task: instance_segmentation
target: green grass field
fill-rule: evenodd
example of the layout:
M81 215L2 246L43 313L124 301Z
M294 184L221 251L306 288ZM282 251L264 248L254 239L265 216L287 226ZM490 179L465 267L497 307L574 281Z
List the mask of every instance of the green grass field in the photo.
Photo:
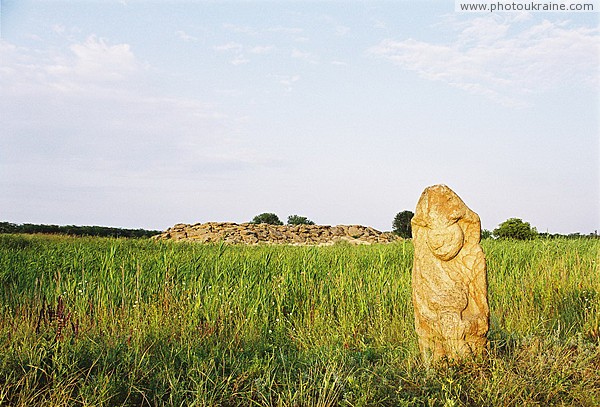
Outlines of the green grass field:
M0 405L31 406L171 405L180 406L353 406L376 405L403 406L514 406L531 405L600 406L600 240L483 241L487 259L491 313L490 352L482 359L428 369L420 361L413 325L410 279L413 246L408 242L368 246L339 245L324 247L206 245L119 239L0 235Z

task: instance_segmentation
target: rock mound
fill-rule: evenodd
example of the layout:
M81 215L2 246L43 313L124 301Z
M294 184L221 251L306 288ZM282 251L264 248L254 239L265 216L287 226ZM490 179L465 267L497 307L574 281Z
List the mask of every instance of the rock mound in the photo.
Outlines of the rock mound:
M392 233L378 231L370 227L355 225L324 226L320 225L288 225L282 226L266 224L259 224L245 223L239 224L227 222L209 222L191 225L185 224L177 224L160 234L152 237L155 239L169 239L179 241L192 241L204 243L221 242L229 244L262 244L321 245L331 245L337 242L347 242L353 244L389 243L400 238Z

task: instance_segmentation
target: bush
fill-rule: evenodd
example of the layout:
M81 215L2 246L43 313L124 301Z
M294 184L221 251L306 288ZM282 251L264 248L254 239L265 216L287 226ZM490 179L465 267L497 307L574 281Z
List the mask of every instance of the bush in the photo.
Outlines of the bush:
M279 219L277 215L273 213L263 213L254 217L251 223L257 224L264 223L274 225L283 225L283 222Z
M288 217L287 224L290 225L314 225L315 223L307 218L302 216L296 215L291 215L289 216Z
M493 231L493 235L498 238L510 239L523 240L527 240L535 238L538 234L536 228L531 227L530 223L524 221L518 218L510 218L502 223Z

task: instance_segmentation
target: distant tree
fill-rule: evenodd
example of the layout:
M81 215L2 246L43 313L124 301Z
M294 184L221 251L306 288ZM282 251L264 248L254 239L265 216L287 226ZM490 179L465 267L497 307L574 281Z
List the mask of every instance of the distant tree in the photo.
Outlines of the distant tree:
M254 217L251 223L257 224L264 223L274 225L283 225L283 222L279 219L277 215L273 213L263 213Z
M518 218L509 218L509 219L500 224L493 232L493 235L498 238L525 240L533 239L538 235L537 230L528 223Z
M296 215L290 215L287 220L287 224L290 225L314 225L315 223L307 218L302 216Z
M393 228L392 232L404 238L411 238L412 234L411 221L414 215L412 211L405 210L397 214L394 219L392 224Z
M492 231L486 229L482 229L481 232L481 239L487 239L492 237Z
M18 226L15 224L7 222L0 222L0 233L18 233Z

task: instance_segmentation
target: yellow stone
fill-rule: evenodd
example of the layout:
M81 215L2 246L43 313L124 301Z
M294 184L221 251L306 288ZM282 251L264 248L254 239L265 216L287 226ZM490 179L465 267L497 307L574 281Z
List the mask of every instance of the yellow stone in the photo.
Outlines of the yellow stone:
M489 327L489 310L487 294L487 280L485 256L480 245L481 226L479 216L467 207L458 195L445 185L435 185L426 188L419 199L414 216L411 222L414 248L414 258L412 274L412 298L415 316L415 326L421 353L426 362L436 361L445 357L454 360L462 359L468 356L479 355L488 347L487 334Z

